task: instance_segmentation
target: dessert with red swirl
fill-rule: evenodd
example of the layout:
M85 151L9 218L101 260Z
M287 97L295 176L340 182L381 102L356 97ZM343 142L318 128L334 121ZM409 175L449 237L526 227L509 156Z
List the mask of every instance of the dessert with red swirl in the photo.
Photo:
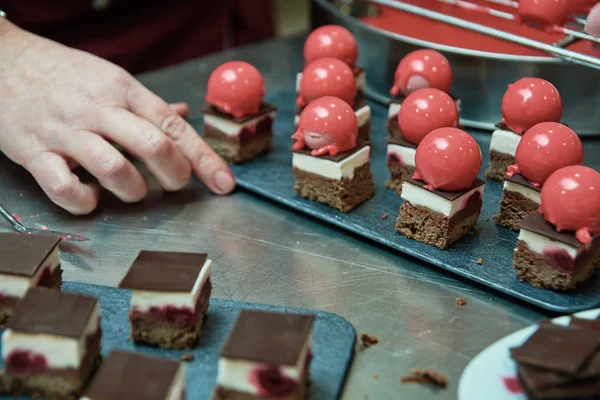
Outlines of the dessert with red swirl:
M562 115L562 101L558 90L549 82L542 79L529 77L520 79L509 85L502 99L502 121L492 135L489 154L489 166L485 174L486 179L503 181L508 167L515 163L516 151L522 136L528 129L541 122L559 122Z
M273 134L272 129L275 116L276 107L263 101L265 93L265 87L263 77L257 69L248 63L237 61L233 61L222 64L211 73L208 81L206 99L209 106L202 110L204 115L204 139L218 154L226 160L233 163L240 163L251 160L271 148Z
M217 382L212 398L214 400L233 400L276 399L297 400L306 399L310 365L312 358L312 335L314 316L306 315L248 310L242 310L231 332L220 353Z
M129 316L131 327L131 336L134 342L171 349L188 349L195 346L201 333L203 323L208 309L212 287L210 278L212 261L203 253L194 253L141 251L118 287L131 290L131 309Z
M370 139L371 113L370 107L367 103L363 92L357 92L356 83L353 72L349 66L341 60L330 57L325 57L313 61L306 66L302 74L299 85L299 90L296 103L295 125L297 126L300 119L300 115L302 111L310 101L321 97L328 96L338 97L353 107L356 115L358 127L358 136L360 140L368 141Z
M545 181L541 190L541 202L539 212L533 212L519 224L520 230L514 256L513 266L520 280L527 282L537 287L559 290L573 289L589 278L600 264L600 189L600 173L591 168L580 165L571 165L559 169L551 174Z
M353 73L355 78L356 88L359 96L364 96L366 84L366 74L364 69L357 67L358 49L358 45L355 38L346 28L336 25L325 25L314 30L307 38L304 44L303 53L305 67L314 61L323 58L336 58L347 64ZM300 92L300 84L302 73L297 74L296 91Z
M565 166L580 164L583 159L583 148L580 140L576 133L564 125L556 122L542 122L527 130L520 141L516 154L516 164L509 166L504 182L499 214L494 218L499 225L518 231L518 223L533 211L538 209L540 201L540 190L545 180L555 171Z
M390 136L396 136L399 132L398 119L398 115L405 98L412 93L420 89L427 88L436 89L448 93L455 103L456 107L460 112L460 99L450 94L453 79L451 66L445 56L435 50L427 49L420 49L410 53L403 58L398 65L394 78L394 83L390 91L392 97L388 111L388 120L387 129Z
M440 248L444 249L470 232L476 224L481 211L484 182L476 178L481 166L481 151L474 138L460 129L446 127L435 130L425 136L416 149L416 170L412 177L405 179L402 188L402 197L404 202L400 208L400 214L396 223L396 230L406 237Z
M386 184L388 188L395 190L399 195L402 191L403 179L411 177L415 171L415 156L417 147L423 138L433 130L443 127L457 127L459 118L456 105L449 95L440 90L432 88L423 88L415 91L407 96L397 116L399 128L394 135L388 138L387 151L387 166L390 172L390 177Z
M292 138L296 141L293 146L293 156L292 160L295 183L294 189L299 196L327 204L343 212L348 212L372 197L375 189L370 167L370 147L368 142L358 142L358 128L356 115L351 106L339 98L325 96L312 101L302 111L297 129Z

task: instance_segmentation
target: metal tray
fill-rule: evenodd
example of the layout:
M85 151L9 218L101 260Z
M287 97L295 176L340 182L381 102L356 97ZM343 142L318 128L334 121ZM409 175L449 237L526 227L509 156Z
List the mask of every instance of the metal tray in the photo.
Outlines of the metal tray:
M387 109L381 105L371 103L372 111L371 130L372 146L371 157L372 171L376 184L376 194L373 198L348 214L341 213L331 207L297 197L293 189L294 181L291 165L291 136L293 132L294 100L295 93L293 89L279 91L270 94L280 108L274 126L275 134L273 151L249 163L232 167L240 187L333 225L412 256L476 282L548 310L564 313L570 313L600 306L600 273L597 273L576 291L563 293L540 289L519 281L512 267L513 253L517 236L515 232L497 226L492 218L498 212L502 186L500 182L488 181L485 188L482 213L477 226L477 233L461 239L445 251L406 238L395 231L394 227L402 200L395 192L385 189L385 183L389 176L386 165L386 143L387 133L384 128L387 120ZM488 164L487 155L491 136L489 132L471 131L481 147L484 161L480 174L481 178ZM593 142L588 142L583 145L587 153L586 164L598 169L600 165L600 158L592 152ZM381 216L387 213L390 217L382 221ZM483 265L476 264L479 258L483 259Z

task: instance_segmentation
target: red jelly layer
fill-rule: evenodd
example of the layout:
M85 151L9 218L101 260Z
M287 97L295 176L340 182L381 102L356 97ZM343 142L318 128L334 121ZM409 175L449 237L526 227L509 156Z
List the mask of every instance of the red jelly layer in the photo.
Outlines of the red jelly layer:
M297 391L299 382L291 378L284 375L279 367L273 366L259 366L251 371L249 378L249 382L257 389L259 396L266 397L271 399L284 398ZM310 363L312 359L312 353L309 351L303 366L301 379L306 381L308 374Z

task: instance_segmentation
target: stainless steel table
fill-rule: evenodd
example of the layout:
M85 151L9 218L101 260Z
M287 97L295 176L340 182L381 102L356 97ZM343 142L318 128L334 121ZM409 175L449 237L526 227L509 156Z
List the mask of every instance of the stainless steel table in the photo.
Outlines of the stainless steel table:
M369 243L239 190L230 197L215 197L196 181L180 193L164 194L153 184L151 195L141 204L125 205L104 192L99 210L89 217L73 217L60 210L49 201L28 174L2 157L0 161L0 185L2 204L21 217L27 225L44 224L51 228L83 234L91 238L88 244L64 244L62 254L66 280L116 286L140 248L185 251L206 251L214 261L214 297L324 310L340 314L353 323L359 334L365 332L378 336L380 343L370 349L358 351L346 387L344 399L456 399L459 376L467 363L484 348L504 336L550 315L451 276L424 263ZM294 84L295 74L301 67L302 38L291 38L227 52L142 76L141 80L168 101L189 101L192 107L191 119L197 121L208 75L219 64L227 60L242 59L252 63L262 71L270 94ZM446 390L436 392L416 384L402 385L398 379L414 366L432 368L449 376L451 386ZM469 303L463 307L455 305L455 297L464 296ZM0 224L2 230L8 230L8 224Z

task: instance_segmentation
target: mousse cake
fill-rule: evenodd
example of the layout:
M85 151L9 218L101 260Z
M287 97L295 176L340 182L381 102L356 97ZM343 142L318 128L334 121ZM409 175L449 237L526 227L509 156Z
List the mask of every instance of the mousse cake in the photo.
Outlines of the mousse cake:
M0 328L11 315L18 302L25 294L30 287L39 286L60 289L62 281L62 272L60 264L59 237L47 235L34 235L14 233L0 233Z
M420 143L416 152L416 170L412 178L404 179L402 190L403 203L396 224L396 230L406 237L443 249L470 232L476 224L481 211L484 182L476 177L481 165L481 152L475 140L465 132L456 128L439 128L428 134ZM455 168L458 164L462 168Z
M190 349L197 343L208 307L212 287L210 278L212 261L208 259L206 254L151 251L141 251L118 287L132 290L131 303L132 309L128 316L131 326L131 337L135 343L152 345L170 349Z
M507 167L515 163L515 155L523 133L536 124L543 122L558 122L562 115L562 102L559 92L551 83L539 78L522 78L508 86L502 100L502 121L492 135L489 154L489 166L485 174L486 179L502 181L507 171Z
M385 186L391 188L401 195L403 179L411 177L415 170L415 156L417 146L426 135L436 129L444 127L457 127L459 118L458 111L452 99L444 92L438 89L430 88L423 88L413 92L406 97L404 105L397 116L398 128L394 135L388 138L387 151L387 165L390 172L390 177Z
M375 189L374 183L370 169L370 147L368 143L357 142L357 123L355 115L351 107L341 99L327 96L312 101L302 112L297 131L292 137L295 141L292 160L295 183L294 189L299 196L327 204L343 212L348 212L372 197Z
M309 369L312 358L311 343L314 316L288 313L279 313L250 310L242 310L229 336L220 353L217 383L212 400L259 399L275 399L298 400L307 398L307 387L309 380Z
M504 177L503 189L499 213L494 218L497 224L508 228L517 231L519 230L518 225L525 217L539 208L540 198L540 188L532 186L531 182L519 174Z
M154 357L132 352L118 351L112 351L103 362L101 367L93 379L80 400L131 400L135 399L152 400L185 400L185 371L182 365L178 362L164 358Z
M265 90L263 77L258 70L248 63L237 61L233 61L223 64L213 71L209 78L206 99L209 106L203 110L204 118L204 139L218 154L226 160L233 163L240 163L251 160L271 148L276 107L263 101Z
M57 290L36 287L29 289L15 310L2 337L2 354L4 369L0 375L0 383L5 393L15 395L36 395L44 398L57 399L68 399L77 398L88 383L100 360L101 340L101 333L99 307L96 299L79 294L62 292Z
M540 213L535 211L518 224L520 230L514 256L513 266L520 280L537 287L558 290L566 290L575 288L589 278L600 264L600 196L597 189L600 185L600 173L583 166L569 166L557 170L545 182L541 192Z

